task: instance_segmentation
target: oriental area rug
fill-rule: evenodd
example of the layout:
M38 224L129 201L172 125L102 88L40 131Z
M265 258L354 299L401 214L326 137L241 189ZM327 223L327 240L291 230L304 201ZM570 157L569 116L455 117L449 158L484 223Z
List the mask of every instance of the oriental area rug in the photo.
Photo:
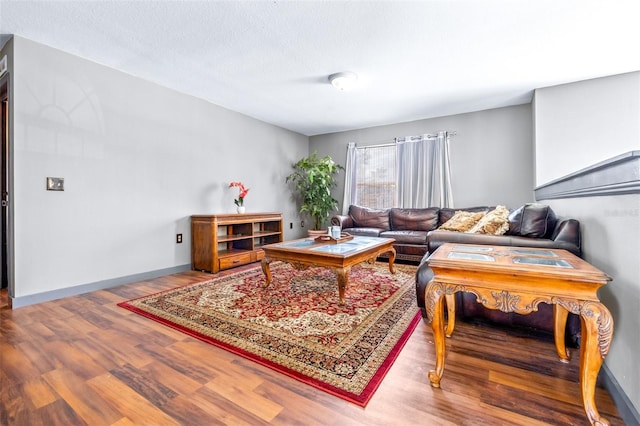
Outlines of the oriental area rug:
M396 265L396 274L390 274L387 263L363 264L351 269L347 288L345 305L340 306L335 272L324 268L298 270L286 263L272 262L271 267L272 281L268 288L262 288L266 278L259 267L120 303L122 307L261 364L358 405L365 406L381 382L421 318L416 303L414 278L416 266Z

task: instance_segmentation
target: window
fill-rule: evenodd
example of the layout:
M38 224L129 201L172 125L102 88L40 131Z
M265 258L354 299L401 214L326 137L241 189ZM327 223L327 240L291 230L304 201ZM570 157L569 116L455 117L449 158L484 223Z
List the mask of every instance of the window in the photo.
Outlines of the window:
M349 143L347 149L345 188L343 203L343 214L347 214L350 204L377 209L394 207L411 208L438 207L451 207L453 203L449 159L449 132L442 131L435 135L425 135L396 139L394 143L374 146L356 147L355 143Z
M377 208L381 209L395 206L397 189L396 178L396 149L395 145L387 145L385 146L379 146L358 148L356 165L357 169L356 176L356 193L355 197L358 205L373 208Z

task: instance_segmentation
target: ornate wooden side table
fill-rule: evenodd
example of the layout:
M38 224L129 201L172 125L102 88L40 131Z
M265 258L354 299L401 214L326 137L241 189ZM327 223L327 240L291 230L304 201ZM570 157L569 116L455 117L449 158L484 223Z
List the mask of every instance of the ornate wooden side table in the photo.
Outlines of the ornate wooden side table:
M443 245L430 256L428 262L435 275L425 289L425 303L428 318L432 323L436 353L436 367L428 374L432 387L439 388L444 370L445 346L444 299L450 305L446 335L451 336L455 320L454 293L461 291L474 293L479 303L490 309L526 314L536 311L539 304L543 302L554 305L554 329L556 350L561 361L568 362L569 354L565 347L564 334L568 312L580 315L582 327L582 340L580 350L580 380L584 409L591 424L609 424L607 420L601 417L595 405L595 391L597 376L603 361L609 350L613 332L613 322L610 312L598 299L597 290L611 280L606 274L566 250L456 244L449 243Z

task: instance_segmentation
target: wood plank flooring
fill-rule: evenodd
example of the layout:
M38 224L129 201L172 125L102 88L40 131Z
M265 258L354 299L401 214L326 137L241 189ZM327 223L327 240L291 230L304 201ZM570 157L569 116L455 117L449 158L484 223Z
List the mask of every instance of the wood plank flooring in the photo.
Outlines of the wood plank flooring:
M210 274L189 271L182 273L12 310L0 309L0 425L394 425L544 425L583 425L588 423L582 407L578 379L578 350L573 350L570 364L559 363L551 338L544 336L529 336L519 331L457 321L455 334L447 343L448 354L441 390L429 386L427 374L434 365L434 349L430 324L420 323L366 408L362 408L116 306L120 301L211 278ZM596 392L598 410L614 425L623 424L607 392L599 387Z

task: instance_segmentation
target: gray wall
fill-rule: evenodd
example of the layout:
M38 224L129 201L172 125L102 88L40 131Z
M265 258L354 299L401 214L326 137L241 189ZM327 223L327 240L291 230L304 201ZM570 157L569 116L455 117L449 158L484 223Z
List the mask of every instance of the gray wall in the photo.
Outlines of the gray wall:
M640 73L638 72L536 90L534 103L536 163L537 184L541 185L623 153L640 149ZM637 411L640 407L640 365L637 361L640 345L640 194L543 200L564 215L581 221L584 255L585 259L612 277L613 281L599 291L599 297L612 313L615 325L612 345L605 363Z
M392 142L394 138L436 132L440 130L456 131L456 135L452 137L450 146L454 201L455 207L465 207L503 204L509 207L516 207L533 200L533 179L532 110L530 104L517 106L376 127L310 137L310 152L317 150L320 155L331 155L337 163L344 165L346 160L346 147L349 142L354 142L361 146ZM340 174L340 184L333 195L341 202L344 188L344 174Z
M190 266L190 214L234 213L237 190L228 188L229 181L241 181L251 189L245 201L248 212L284 212L285 223L294 222L296 230L285 226L285 238L291 238L301 232L296 207L283 182L292 164L308 152L308 138L115 70L16 36L13 41L12 105L13 131L11 151L13 166L12 218L15 241L12 254L15 266L11 292L18 307L21 297L143 273ZM65 192L45 191L45 180L48 176L65 178ZM176 244L176 233L183 233L184 243Z

